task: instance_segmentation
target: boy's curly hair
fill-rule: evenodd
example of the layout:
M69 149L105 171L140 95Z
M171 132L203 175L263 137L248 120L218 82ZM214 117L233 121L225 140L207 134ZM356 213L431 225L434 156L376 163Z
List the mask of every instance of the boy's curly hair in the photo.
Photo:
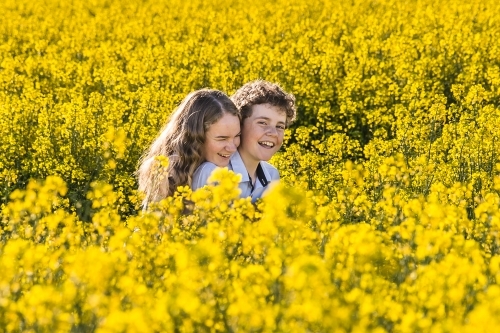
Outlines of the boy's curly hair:
M252 115L252 106L262 104L269 104L283 110L286 114L286 127L296 119L296 112L295 99L294 95L286 92L277 84L260 79L246 83L231 96L231 99L240 111L242 122Z

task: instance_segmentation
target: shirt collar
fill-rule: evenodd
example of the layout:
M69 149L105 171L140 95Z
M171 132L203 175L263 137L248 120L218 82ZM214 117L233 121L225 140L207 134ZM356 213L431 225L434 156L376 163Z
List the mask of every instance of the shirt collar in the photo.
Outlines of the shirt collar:
M232 170L236 173L239 173L242 177L241 182L250 182L250 180L248 172L239 153L239 151L237 151L231 156L230 161L231 166ZM264 162L260 161L259 164L261 168L265 177L268 182L272 179L270 174L265 166ZM257 179L256 183L256 187L260 187L263 185L260 185L260 181Z
M234 172L241 175L242 177L241 182L248 182L250 181L249 177L248 172L242 160L241 156L237 150L231 157L230 160L231 167Z

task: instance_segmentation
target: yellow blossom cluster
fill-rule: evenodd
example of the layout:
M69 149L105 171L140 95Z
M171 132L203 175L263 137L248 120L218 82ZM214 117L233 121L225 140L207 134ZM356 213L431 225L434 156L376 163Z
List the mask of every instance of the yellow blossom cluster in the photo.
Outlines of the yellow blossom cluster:
M0 331L13 332L480 332L500 327L500 5L496 1L416 0L290 1L192 0L129 0L45 1L5 0L0 2ZM238 176L223 168L213 173L212 184L193 192L186 186L143 212L134 174L139 159L174 108L187 93L206 86L232 93L246 82L259 78L278 83L297 97L298 121L286 131L284 148L271 160L283 178L256 204L238 197ZM157 177L163 177L169 160L163 157L156 159Z

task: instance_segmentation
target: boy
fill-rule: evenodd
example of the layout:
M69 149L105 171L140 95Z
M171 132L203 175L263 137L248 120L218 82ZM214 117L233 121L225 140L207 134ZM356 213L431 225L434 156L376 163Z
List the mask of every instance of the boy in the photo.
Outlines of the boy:
M287 126L295 120L296 112L294 95L285 92L276 84L261 80L257 80L248 83L241 87L231 98L241 114L241 142L236 153L231 156L228 168L236 173L241 174L242 178L239 184L241 192L241 197L251 197L253 202L262 196L263 192L271 181L279 180L279 171L267 162L279 149L283 143L284 131ZM205 185L209 176L217 166L209 162L205 162L194 172L191 188L195 190Z

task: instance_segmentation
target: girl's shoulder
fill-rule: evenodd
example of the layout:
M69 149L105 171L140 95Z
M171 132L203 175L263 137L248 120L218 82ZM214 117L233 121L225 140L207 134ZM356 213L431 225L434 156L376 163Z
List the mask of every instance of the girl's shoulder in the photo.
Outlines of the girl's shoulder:
M193 174L191 187L193 191L206 185L208 179L211 174L218 166L213 163L209 162L205 161L207 162L204 162L197 168Z

